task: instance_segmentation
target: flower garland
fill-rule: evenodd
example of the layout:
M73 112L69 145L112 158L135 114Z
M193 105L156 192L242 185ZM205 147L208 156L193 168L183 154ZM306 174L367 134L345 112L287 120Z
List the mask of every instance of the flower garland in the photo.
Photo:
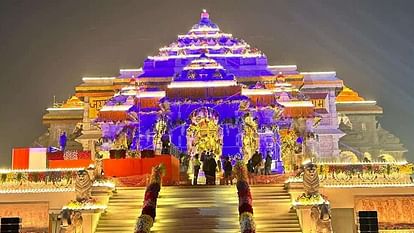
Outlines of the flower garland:
M243 161L238 161L235 166L235 175L237 180L237 184L236 184L238 192L239 204L239 217L241 233L256 233L256 227L255 222L253 217L252 196L251 194L247 176L247 169Z
M151 172L150 182L146 189L145 193L144 202L141 214L138 218L136 224L134 233L150 233L152 227L155 219L156 214L156 210L157 200L161 186L161 179L164 174L165 168L163 163L152 168L152 174Z
M321 194L309 195L305 195L307 194L303 193L299 196L298 196L296 200L292 202L292 203L294 207L299 206L307 206L320 205L324 203L329 203L328 198L325 196Z
M54 186L59 187L63 186L67 187L71 185L73 180L76 175L75 171L59 171L12 171L5 173L0 174L0 184L4 185L11 184L18 184L21 186L29 186L35 184L39 184Z
M92 199L90 200L85 202L81 202L73 200L68 203L67 205L63 206L63 208L61 209L78 210L105 210L107 207L108 206L101 203L99 203L96 199Z

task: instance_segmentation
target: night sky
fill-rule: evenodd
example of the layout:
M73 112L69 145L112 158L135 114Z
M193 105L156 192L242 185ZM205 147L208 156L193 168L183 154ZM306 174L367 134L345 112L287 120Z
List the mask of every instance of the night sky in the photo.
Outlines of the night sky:
M279 1L260 0L244 1L239 0L195 1L120 0L116 1L95 0L46 1L38 0L15 1L1 0L0 5L0 79L1 83L0 128L0 167L9 166L12 147L28 146L47 129L40 123L46 107L51 107L54 94L60 102L74 94L74 87L81 83L81 76L116 76L120 68L139 68L146 56L155 54L160 46L167 45L175 39L177 34L183 34L198 21L201 9L205 8L210 12L210 17L224 31L246 40L249 44L262 50L267 56L271 65L297 64L301 71L337 71L338 77L368 100L375 99L384 109L384 115L380 120L382 126L400 137L410 151L408 158L413 161L414 142L410 134L414 131L414 28L414 0L355 0L337 1L331 0L303 1L299 0Z

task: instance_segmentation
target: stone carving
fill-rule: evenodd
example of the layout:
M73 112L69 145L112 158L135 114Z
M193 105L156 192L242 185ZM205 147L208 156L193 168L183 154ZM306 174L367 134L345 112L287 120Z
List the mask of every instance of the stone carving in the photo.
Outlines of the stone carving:
M359 162L359 160L355 153L350 151L341 151L340 155L339 156L339 161L342 162L351 163L355 163Z
M332 233L333 231L331 221L331 216L329 204L325 203L322 204L313 206L311 209L311 218L313 222L313 230L314 228L316 233Z
M311 196L319 194L319 178L316 165L312 163L309 163L304 166L304 171L303 182L305 194L307 196Z
M356 213L359 211L378 211L378 219L379 223L387 229L399 229L394 227L405 225L405 229L410 229L414 228L414 197L411 195L395 195L391 196L372 196L356 197L355 202L355 207L354 209Z
M341 124L341 123L347 127L352 130L353 128L352 123L348 116L343 113L338 113L338 123Z
M246 162L251 158L254 152L258 150L259 144L258 126L256 122L253 117L249 114L246 114L244 117L243 133L242 138L242 145L243 157Z
M95 179L96 180L102 178L103 164L103 163L102 159L98 158L97 158L94 163L95 167L94 173Z
M81 202L85 202L91 199L92 180L91 179L87 171L85 170L81 170L77 172L77 174L75 183L76 201Z
M371 162L372 160L372 155L368 152L364 152L364 157L363 161L366 162Z
M65 210L62 210L60 215L61 217L61 221L59 233L83 233L83 220L81 212L67 209L63 209Z
M377 157L382 161L387 162L396 162L396 159L394 158L395 157L389 154L382 154Z
M296 165L294 160L295 154L296 143L297 137L296 133L292 130L290 130L284 135L282 135L281 140L282 145L281 148L281 155L284 166L284 169L285 173L289 173L294 171Z

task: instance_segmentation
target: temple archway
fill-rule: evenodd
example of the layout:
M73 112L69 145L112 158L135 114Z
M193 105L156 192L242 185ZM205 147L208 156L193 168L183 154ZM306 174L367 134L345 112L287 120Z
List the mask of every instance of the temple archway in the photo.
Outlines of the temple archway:
M189 154L193 155L198 153L199 154L204 151L212 151L217 156L222 156L223 138L223 131L219 124L219 116L218 112L211 108L206 107L202 107L193 111L189 116L191 122L187 130L187 150Z

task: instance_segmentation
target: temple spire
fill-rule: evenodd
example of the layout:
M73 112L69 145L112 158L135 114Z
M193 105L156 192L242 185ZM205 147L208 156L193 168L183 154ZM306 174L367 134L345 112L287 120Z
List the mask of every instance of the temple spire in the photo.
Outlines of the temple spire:
M203 9L201 15L201 17L199 18L204 19L209 19L209 14L206 9Z

